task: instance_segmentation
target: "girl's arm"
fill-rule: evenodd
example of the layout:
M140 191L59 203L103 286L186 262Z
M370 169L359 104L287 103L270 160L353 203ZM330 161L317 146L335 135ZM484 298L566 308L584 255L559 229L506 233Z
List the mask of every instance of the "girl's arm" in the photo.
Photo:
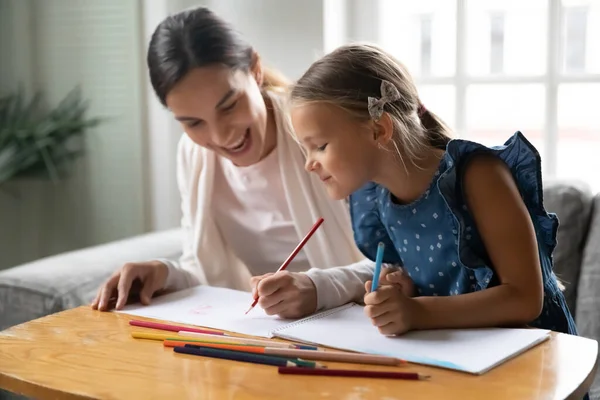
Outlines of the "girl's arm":
M480 291L461 295L444 297L415 297L414 329L457 328L520 325L528 323L538 317L541 312L543 303L543 285L536 236L531 218L512 176L506 165L498 158L487 156L477 156L470 161L464 175L463 184L465 199L479 231L495 272L499 276L500 285Z

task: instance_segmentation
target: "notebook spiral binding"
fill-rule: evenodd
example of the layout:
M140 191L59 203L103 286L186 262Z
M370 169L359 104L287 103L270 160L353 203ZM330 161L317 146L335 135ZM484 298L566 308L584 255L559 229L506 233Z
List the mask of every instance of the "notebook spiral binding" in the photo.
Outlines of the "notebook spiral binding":
M354 306L359 306L355 303L348 303L346 304L332 309L326 310L321 312L305 318L300 319L273 330L270 334L275 337L278 332L287 330L288 329L308 322L326 317L330 315Z

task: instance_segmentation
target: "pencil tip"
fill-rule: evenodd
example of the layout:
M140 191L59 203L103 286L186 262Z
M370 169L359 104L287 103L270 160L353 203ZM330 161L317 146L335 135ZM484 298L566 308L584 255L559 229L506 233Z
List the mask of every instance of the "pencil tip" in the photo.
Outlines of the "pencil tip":
M419 374L419 378L423 380L427 380L431 378L431 377L432 376L428 375Z
M245 313L246 316L253 308L253 306L251 306Z

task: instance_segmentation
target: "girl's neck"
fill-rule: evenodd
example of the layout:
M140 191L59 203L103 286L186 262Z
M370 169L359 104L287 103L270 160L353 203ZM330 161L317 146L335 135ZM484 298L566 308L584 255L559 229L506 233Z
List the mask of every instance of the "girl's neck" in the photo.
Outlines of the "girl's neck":
M431 147L427 147L421 154L421 159L413 162L403 155L404 162L403 163L398 154L393 151L382 151L383 155L378 169L379 171L374 180L377 183L387 188L393 196L394 201L400 204L408 204L418 199L429 187L436 171L438 170L440 161L445 151Z

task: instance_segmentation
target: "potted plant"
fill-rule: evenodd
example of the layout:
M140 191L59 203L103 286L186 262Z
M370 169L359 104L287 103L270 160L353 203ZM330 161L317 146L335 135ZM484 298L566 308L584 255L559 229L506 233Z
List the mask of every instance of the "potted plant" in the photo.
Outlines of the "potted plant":
M0 189L7 182L16 178L27 177L41 177L57 183L68 171L68 167L73 160L82 154L83 148L82 135L90 128L94 127L100 123L101 119L86 117L89 105L82 97L80 88L76 87L54 108L50 109L46 106L41 92L36 93L30 100L26 100L23 88L0 98Z

